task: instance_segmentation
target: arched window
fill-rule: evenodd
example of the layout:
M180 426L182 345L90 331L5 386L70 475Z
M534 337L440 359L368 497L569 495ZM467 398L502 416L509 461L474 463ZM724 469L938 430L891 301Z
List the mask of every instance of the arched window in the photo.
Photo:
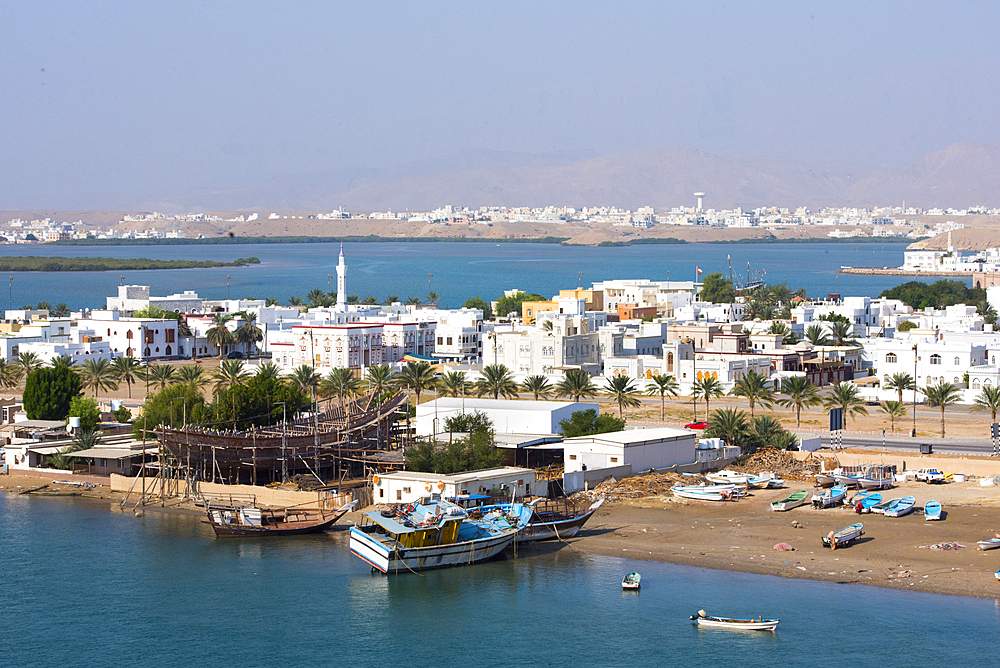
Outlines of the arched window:
M961 361L959 357L955 356L957 357L954 357L954 362L952 363L956 366L960 366L961 365Z
M930 365L941 365L942 361L941 355L935 353L930 356Z
M896 354L892 353L888 353L885 358L885 362L888 363L895 363L897 362L897 358Z
M952 383L956 385L958 385L961 383L961 379L957 377L954 377Z
M971 389L975 390L979 390L981 386L979 379L977 378L972 381L972 387Z

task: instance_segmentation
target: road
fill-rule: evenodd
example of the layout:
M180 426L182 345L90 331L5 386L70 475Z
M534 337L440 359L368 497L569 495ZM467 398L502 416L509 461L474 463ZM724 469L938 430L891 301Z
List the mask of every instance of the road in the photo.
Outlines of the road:
M884 440L886 449L918 452L921 444L931 444L934 453L951 454L962 454L988 456L993 455L993 445L989 439L955 439L894 437L888 436ZM842 437L842 447L882 449L883 441L881 437L870 435L852 435L846 432ZM821 435L823 447L831 447L831 438L829 432Z

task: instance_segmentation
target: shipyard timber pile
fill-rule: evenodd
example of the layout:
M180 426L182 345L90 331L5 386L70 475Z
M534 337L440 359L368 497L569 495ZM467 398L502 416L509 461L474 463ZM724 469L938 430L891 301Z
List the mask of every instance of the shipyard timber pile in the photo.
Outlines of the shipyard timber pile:
M666 493L675 485L690 485L702 484L706 481L702 476L695 474L669 474L650 473L642 475L634 476L621 479L609 478L593 488L592 495L612 501L642 498Z
M184 429L160 428L155 432L183 475L207 481L264 484L282 479L285 474L305 474L323 478L342 477L344 473L364 474L365 465L378 465L377 454L399 446L405 429L398 424L399 412L405 400L405 394L399 393L377 405L374 396L363 397L343 406L333 406L317 416L298 419L247 431L221 430L205 425L187 425Z
M727 467L733 470L757 475L762 471L767 471L773 473L778 477L788 480L806 480L812 470L819 470L818 463L809 464L799 461L786 451L773 448L762 448L737 464Z

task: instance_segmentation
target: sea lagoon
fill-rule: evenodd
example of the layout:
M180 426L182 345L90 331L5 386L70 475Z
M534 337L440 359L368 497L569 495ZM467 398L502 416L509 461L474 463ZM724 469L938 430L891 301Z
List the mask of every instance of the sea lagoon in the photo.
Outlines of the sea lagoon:
M749 263L751 276L807 290L808 296L823 297L830 293L874 296L911 278L891 276L838 275L841 266L900 266L906 243L865 244L817 243L640 245L624 247L588 247L538 243L374 242L345 244L348 292L363 298L370 295L382 302L389 295L424 298L432 291L440 295L442 307L458 307L471 297L495 299L513 287L548 297L560 290L604 280L628 278L692 281L697 269L729 275L730 260L735 274L743 280ZM258 256L262 264L226 268L108 272L28 272L12 274L7 302L15 308L44 301L54 304L64 302L74 309L103 307L106 297L116 295L119 283L149 285L154 296L193 290L206 299L277 297L284 304L292 296L304 297L311 289L336 290L337 243L275 244L104 246L0 245L0 256L18 255L135 258L233 261L239 257Z
M5 622L0 645L4 666L116 665L301 666L329 665L480 666L802 666L855 665L919 666L953 662L996 666L995 643L1000 626L1000 602L722 571L584 553L587 540L520 547L517 556L480 565L393 576L373 575L369 567L349 553L346 531L284 539L217 539L199 517L148 511L140 518L107 509L109 503L77 498L36 498L0 494L0 603ZM777 633L755 633L695 628L688 617L700 609L719 615L780 617ZM643 574L641 593L621 592L620 577L632 569Z

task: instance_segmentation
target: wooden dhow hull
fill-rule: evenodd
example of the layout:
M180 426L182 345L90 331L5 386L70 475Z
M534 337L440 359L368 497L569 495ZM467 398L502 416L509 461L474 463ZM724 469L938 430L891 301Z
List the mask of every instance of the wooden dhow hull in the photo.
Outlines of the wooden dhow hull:
M382 573L396 573L471 564L489 560L496 557L515 540L517 533L514 529L504 535L437 546L412 548L398 548L392 549L378 541L356 527L350 529L350 549L352 553Z

